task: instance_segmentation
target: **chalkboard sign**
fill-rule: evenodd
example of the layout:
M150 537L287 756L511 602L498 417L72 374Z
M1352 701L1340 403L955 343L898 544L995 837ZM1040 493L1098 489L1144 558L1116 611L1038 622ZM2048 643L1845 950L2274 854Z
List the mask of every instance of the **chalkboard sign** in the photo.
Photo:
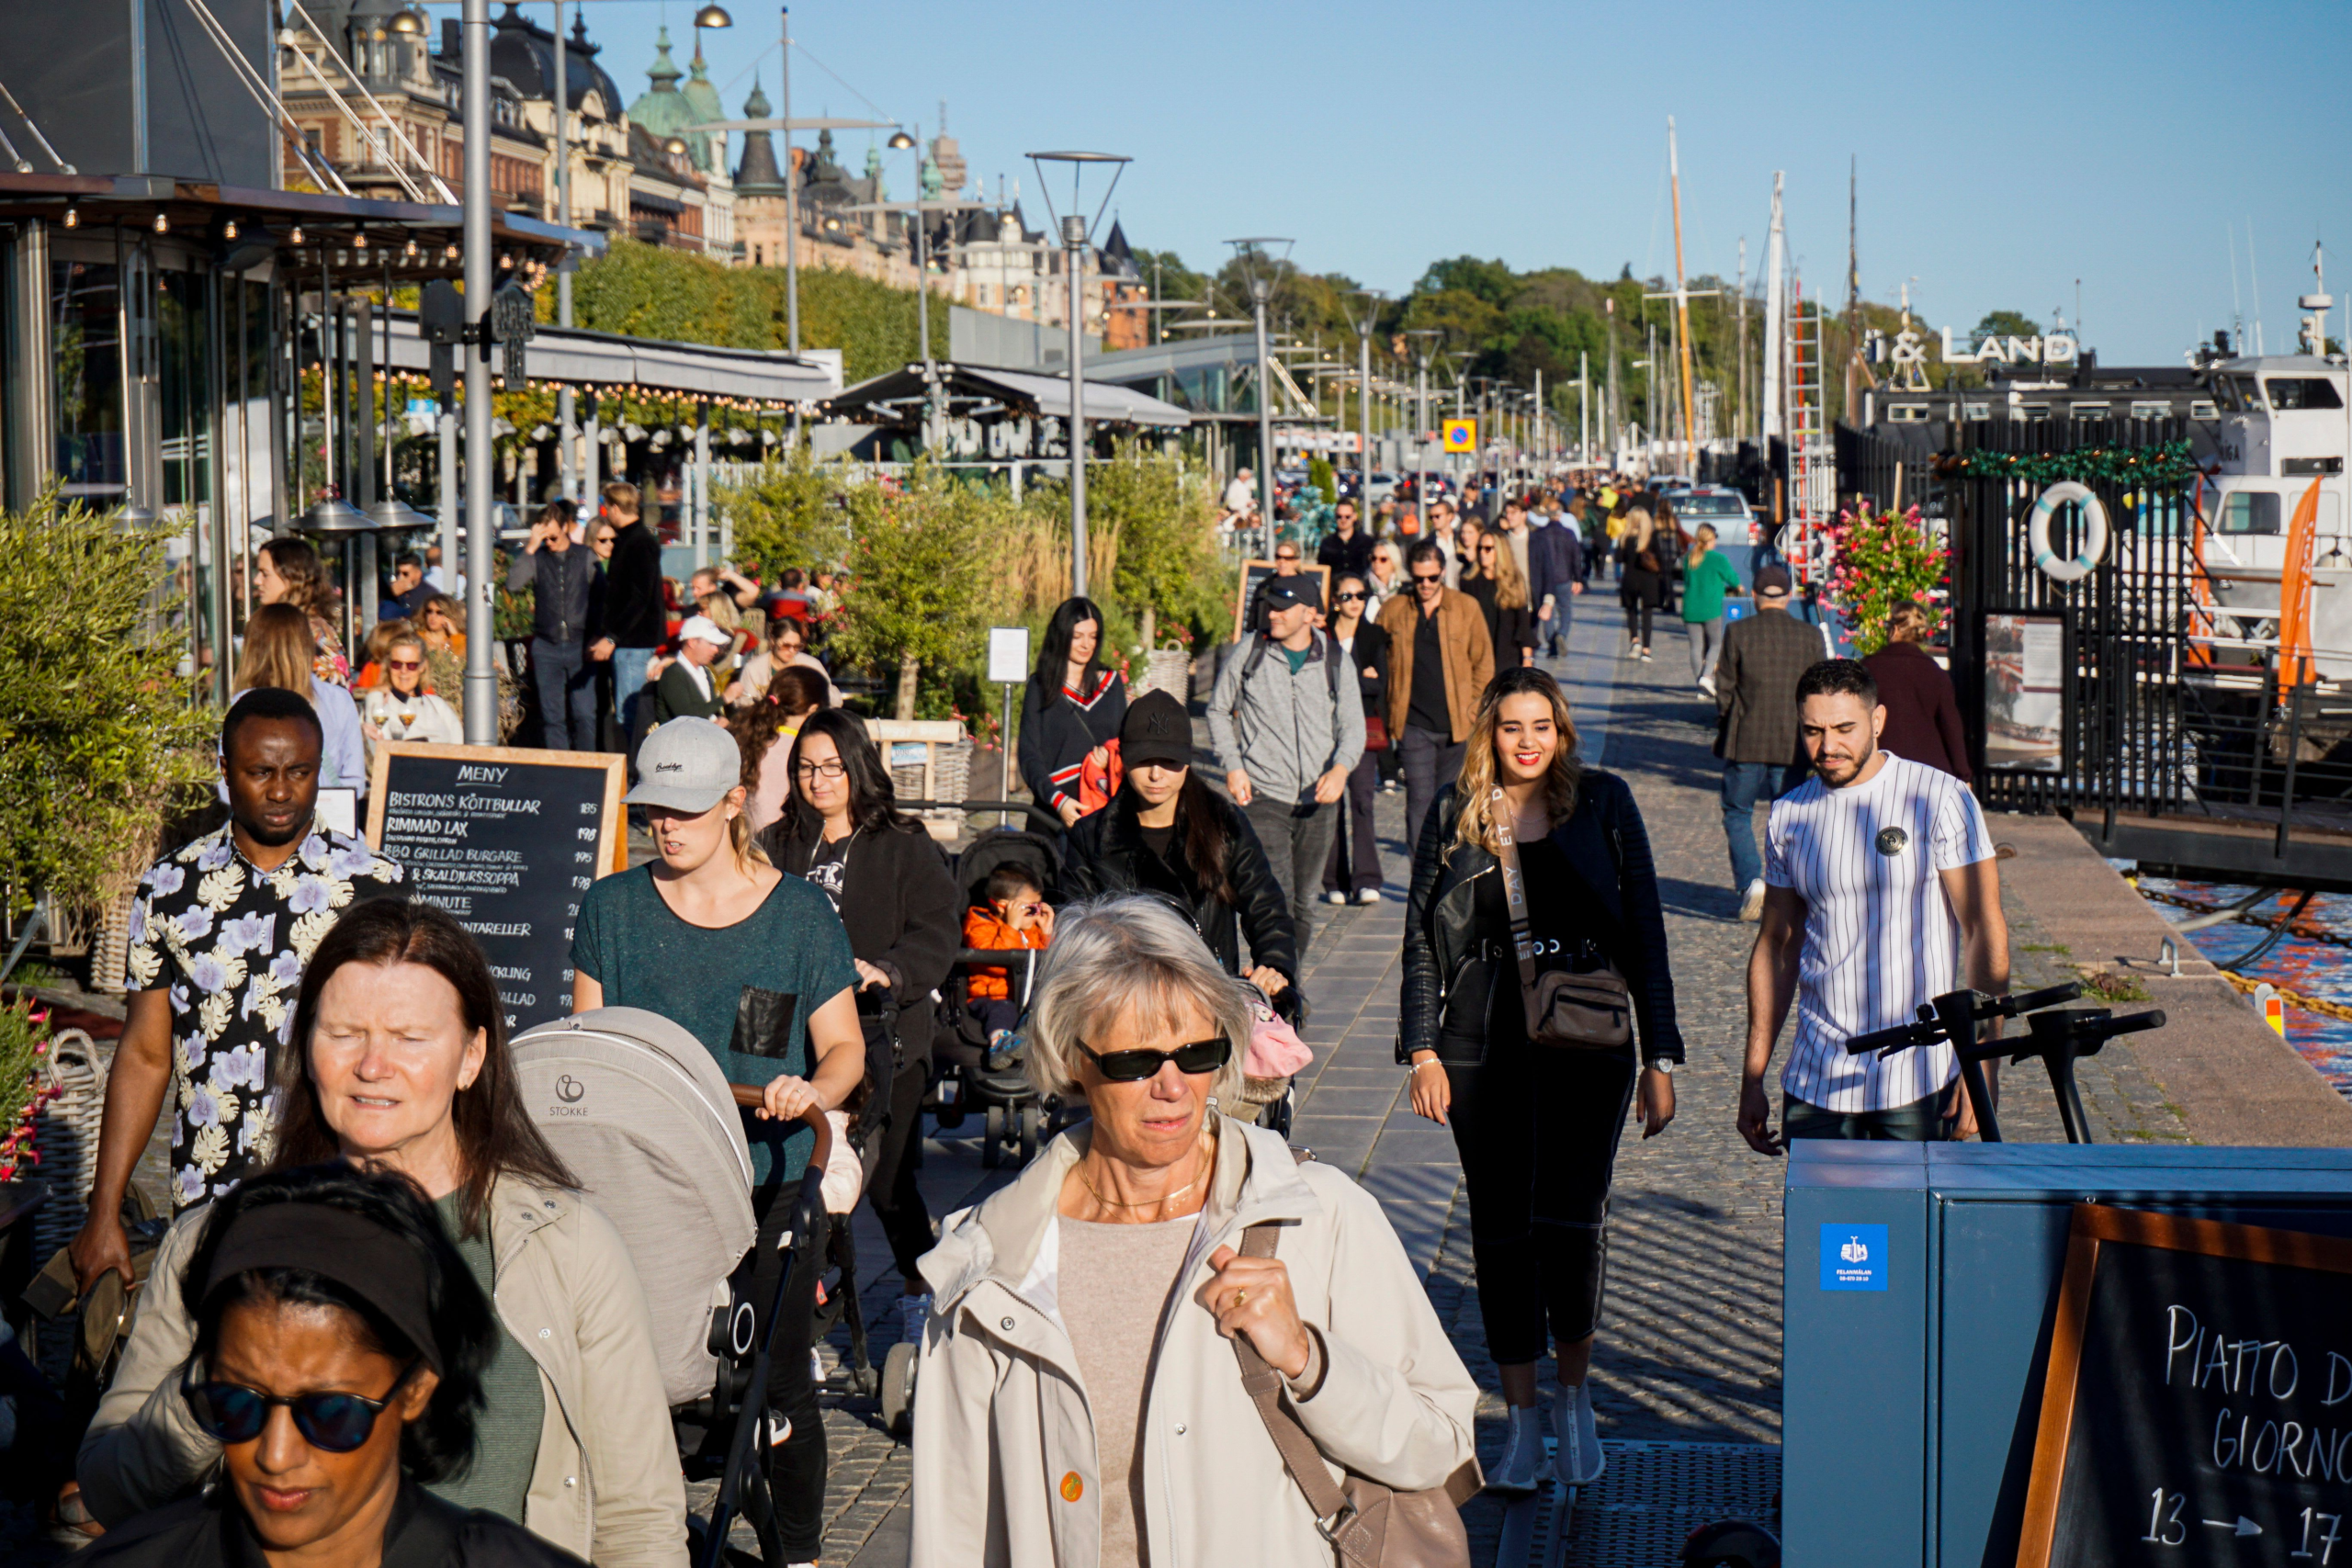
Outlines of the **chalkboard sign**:
M624 758L613 754L396 742L379 745L372 771L368 840L402 868L413 895L447 909L478 939L498 980L509 1033L569 1013L572 981L569 957L573 920L593 879L627 866Z
M1252 558L1242 562L1235 604L1234 641L1238 642L1247 626L1249 611L1261 581L1277 574L1277 563L1271 559ZM1320 605L1327 613L1330 606L1330 567L1302 562L1296 575L1317 579Z
M2075 1208L2066 1265L2054 1323L2018 1561L2020 1568L2148 1563L2171 1568L2275 1563L2280 1568L2329 1568L2337 1550L2352 1563L2352 1240L2081 1203Z

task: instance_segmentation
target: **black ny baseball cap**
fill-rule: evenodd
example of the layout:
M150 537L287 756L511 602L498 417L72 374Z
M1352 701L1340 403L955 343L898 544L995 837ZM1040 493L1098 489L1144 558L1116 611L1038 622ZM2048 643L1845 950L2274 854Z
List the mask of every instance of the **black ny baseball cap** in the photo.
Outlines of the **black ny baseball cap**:
M1130 767L1151 761L1180 767L1190 766L1193 756L1191 721L1183 705L1167 692L1150 691L1136 698L1128 706L1119 734L1122 762Z

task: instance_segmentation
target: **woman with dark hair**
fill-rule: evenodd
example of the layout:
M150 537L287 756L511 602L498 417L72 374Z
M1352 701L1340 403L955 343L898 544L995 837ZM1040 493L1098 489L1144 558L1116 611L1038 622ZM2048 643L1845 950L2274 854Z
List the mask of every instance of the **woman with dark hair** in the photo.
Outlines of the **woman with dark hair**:
M347 686L352 671L332 621L337 595L312 546L297 537L277 537L265 542L256 551L254 581L254 594L262 605L289 604L305 616L316 647L313 670L326 682Z
M1374 618L1371 587L1365 576L1348 572L1334 581L1329 633L1346 653L1354 671L1367 731L1367 746L1348 781L1341 822L1323 876L1328 902L1344 905L1351 895L1358 904L1378 904L1384 884L1374 823L1374 803L1381 761L1390 750L1385 723L1385 682L1389 660L1388 637Z
M1182 705L1164 692L1151 692L1130 706L1119 733L1125 771L1122 787L1106 807L1081 819L1070 829L1068 893L1072 899L1125 892L1158 893L1182 908L1227 973L1250 979L1287 1013L1295 1016L1297 998L1288 994L1298 974L1295 931L1290 910L1262 845L1242 813L1193 775L1191 721ZM1250 967L1242 967L1240 938L1248 938Z
M1545 1469L1537 1406L1537 1366L1548 1337L1557 1372L1550 1401L1562 1480L1581 1485L1603 1470L1587 1371L1601 1309L1608 1196L1620 1132L1637 1098L1646 1137L1664 1130L1675 1113L1671 1072L1682 1058L1657 882L1640 812L1621 779L1579 766L1569 706L1552 675L1532 668L1498 672L1478 705L1458 782L1439 794L1418 844L1406 920L1398 1054L1416 1112L1453 1129L1466 1183L1480 1309L1510 1420L1509 1446L1488 1478L1495 1491L1532 1492ZM1537 968L1596 976L1611 967L1630 994L1634 1028L1622 1046L1583 1045L1531 1038L1518 940L1526 934ZM1525 901L1514 911L1498 872L1517 865Z
M781 817L791 791L790 743L807 719L827 705L829 684L822 671L803 666L786 666L773 671L759 697L730 714L725 722L736 737L742 758L742 783L749 791L747 812L753 831L763 831Z
M498 1326L481 1375L484 1400L469 1469L430 1483L447 1500L517 1520L540 1538L597 1562L676 1566L684 1561L684 1499L645 1300L618 1233L582 1198L575 1180L527 1118L506 1049L500 992L479 946L452 916L429 904L382 899L299 918L328 925L300 978L272 1081L279 1110L273 1171L340 1159L363 1171L401 1175L422 1189L475 1285L494 1303ZM196 1347L197 1324L178 1282L204 1232L206 1209L189 1209L165 1235L121 1366L83 1442L78 1474L90 1512L108 1525L194 1491L220 1463L221 1442L187 1410L175 1382Z
M889 1241L902 1280L902 1323L912 1340L928 1304L916 1262L933 1244L931 1218L916 1180L922 1103L931 1061L930 996L945 982L960 945L962 898L944 855L919 821L896 808L892 780L862 720L838 708L819 711L803 721L787 755L792 791L780 816L760 840L776 868L816 884L831 899L846 931L857 976L857 1010L865 1043L870 1100L863 1117L884 1133L869 1142L867 1197ZM912 1014L911 1027L899 1029L901 1012ZM806 672L787 668L778 680Z
M1057 608L1045 632L1039 660L1025 687L1019 729L1018 756L1020 773L1034 800L1071 825L1080 817L1080 777L1082 767L1106 767L1109 743L1117 737L1129 703L1122 673L1104 667L1099 656L1104 618L1093 600L1072 596Z
M309 1568L378 1568L379 1564L463 1563L472 1568L550 1568L581 1561L500 1515L454 1505L426 1487L457 1480L471 1467L498 1328L489 1300L446 1235L430 1201L408 1178L389 1170L367 1175L337 1163L265 1174L209 1207L193 1253L171 1281L181 1303L194 1303L192 1354L164 1395L179 1401L187 1420L220 1445L222 1484L117 1525L84 1559L131 1568L231 1568L246 1563L300 1562Z

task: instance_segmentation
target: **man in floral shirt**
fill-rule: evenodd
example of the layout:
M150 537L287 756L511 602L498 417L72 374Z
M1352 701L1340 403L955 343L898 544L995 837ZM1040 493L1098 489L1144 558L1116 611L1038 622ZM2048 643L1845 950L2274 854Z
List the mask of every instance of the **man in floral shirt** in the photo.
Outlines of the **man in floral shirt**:
M128 1268L128 1244L118 1219L124 1192L157 1119L166 1085L173 1089L172 1192L174 1212L224 1194L267 1160L275 1111L267 1091L269 1052L287 1038L305 963L344 909L367 897L398 894L402 872L358 840L334 831L315 818L322 728L304 695L258 688L237 698L223 723L220 754L232 819L225 826L156 861L142 879L131 916L126 1026L110 1075L89 1218L73 1247L77 1274L85 1289L107 1267Z

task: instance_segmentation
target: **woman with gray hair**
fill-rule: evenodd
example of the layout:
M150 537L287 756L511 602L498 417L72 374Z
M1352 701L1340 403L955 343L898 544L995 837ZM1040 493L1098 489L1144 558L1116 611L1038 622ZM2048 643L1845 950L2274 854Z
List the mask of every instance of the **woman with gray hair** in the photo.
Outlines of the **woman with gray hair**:
M1320 1452L1319 1489L1330 1492L1334 1468L1397 1491L1445 1490L1457 1505L1478 1486L1471 1425L1477 1393L1377 1201L1335 1168L1297 1161L1283 1138L1220 1112L1238 1097L1251 999L1182 917L1156 897L1125 895L1066 908L1033 994L1026 1070L1040 1091L1085 1100L1091 1118L1050 1143L1014 1182L946 1222L943 1241L921 1264L936 1301L924 1334L916 1400L911 1565L1225 1562L1329 1566L1334 1551L1243 1380L1243 1364L1261 1357L1287 1394L1281 1405Z

